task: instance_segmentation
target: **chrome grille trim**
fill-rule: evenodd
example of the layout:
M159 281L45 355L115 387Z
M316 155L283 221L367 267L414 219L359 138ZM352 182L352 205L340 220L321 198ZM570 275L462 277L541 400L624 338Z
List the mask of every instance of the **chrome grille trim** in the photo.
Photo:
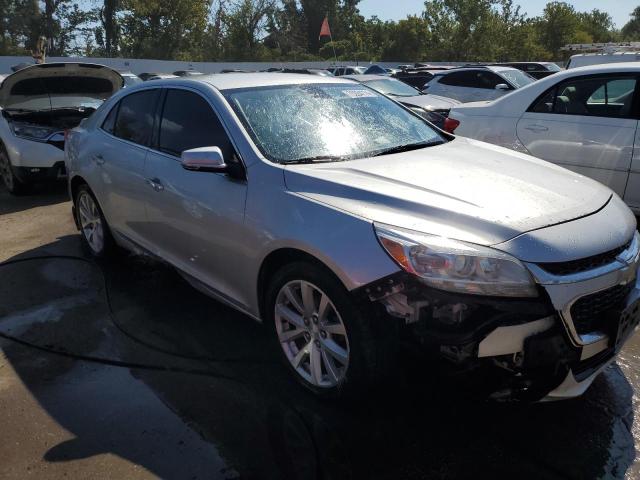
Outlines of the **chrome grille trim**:
M579 347L597 344L603 344L603 339L608 336L601 332L590 332L580 335L576 329L571 316L571 307L581 298L610 288L619 285L625 285L633 282L636 283L636 290L640 288L637 282L637 274L640 257L640 243L637 232L633 238L629 247L618 255L613 262L594 269L569 275L561 276L551 274L534 263L524 263L537 282L543 287L549 296L565 327L574 346ZM593 347L589 356L599 353Z

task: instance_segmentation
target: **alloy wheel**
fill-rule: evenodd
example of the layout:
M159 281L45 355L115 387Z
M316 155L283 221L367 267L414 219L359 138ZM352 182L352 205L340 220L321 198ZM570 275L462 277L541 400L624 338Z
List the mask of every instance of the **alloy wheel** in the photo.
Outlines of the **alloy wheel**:
M91 195L85 191L80 193L78 197L78 209L79 221L83 235L92 251L97 254L101 253L104 247L104 229L100 213L95 201Z
M301 280L295 280L284 285L277 295L275 307L275 318L277 335L282 348L290 364L301 377L316 387L329 388L337 386L345 376L349 363L349 344L346 329L341 317L330 298L316 286L309 282Z

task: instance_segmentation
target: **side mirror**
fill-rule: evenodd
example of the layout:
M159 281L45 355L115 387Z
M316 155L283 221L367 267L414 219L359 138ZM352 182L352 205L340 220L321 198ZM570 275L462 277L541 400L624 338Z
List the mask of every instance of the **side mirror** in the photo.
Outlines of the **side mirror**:
M201 147L183 151L181 155L181 165L185 170L220 173L227 171L227 165L224 160L223 155L220 148L215 146L208 147Z
M509 85L508 85L504 83L499 83L501 84L497 84L494 88L497 90L508 90L510 89Z

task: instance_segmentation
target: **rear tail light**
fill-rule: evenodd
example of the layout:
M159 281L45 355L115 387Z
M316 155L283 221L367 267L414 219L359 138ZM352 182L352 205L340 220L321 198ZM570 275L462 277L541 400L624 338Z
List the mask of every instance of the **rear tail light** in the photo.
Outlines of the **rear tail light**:
M69 129L65 129L64 132L64 138L65 144L67 140L69 135Z
M460 121L450 117L445 118L444 126L444 130L448 132L449 133L453 134L456 129L460 124Z

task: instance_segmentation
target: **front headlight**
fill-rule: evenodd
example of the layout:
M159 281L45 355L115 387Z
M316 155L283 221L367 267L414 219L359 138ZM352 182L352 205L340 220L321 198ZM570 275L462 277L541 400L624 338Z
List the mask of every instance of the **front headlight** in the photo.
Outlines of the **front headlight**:
M45 127L41 127L28 124L16 123L11 122L11 127L14 134L19 137L37 140L46 140L49 136L58 130L50 128Z
M380 242L387 252L404 270L417 276L427 285L443 290L467 294L509 297L536 297L538 293L532 277L519 260L503 252L446 238L422 234L393 227L375 225L375 230Z

